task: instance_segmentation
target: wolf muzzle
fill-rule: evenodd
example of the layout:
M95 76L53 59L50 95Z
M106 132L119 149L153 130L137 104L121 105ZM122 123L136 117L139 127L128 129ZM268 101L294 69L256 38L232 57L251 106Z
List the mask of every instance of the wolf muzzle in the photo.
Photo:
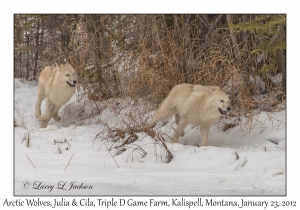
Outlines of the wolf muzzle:
M224 115L227 115L227 112L230 111L231 108L229 107L227 107L227 111L225 111L220 108L218 108L219 112Z
M74 83L70 83L69 81L66 81L69 86L74 87L75 87L75 86L77 82L76 80L71 81Z

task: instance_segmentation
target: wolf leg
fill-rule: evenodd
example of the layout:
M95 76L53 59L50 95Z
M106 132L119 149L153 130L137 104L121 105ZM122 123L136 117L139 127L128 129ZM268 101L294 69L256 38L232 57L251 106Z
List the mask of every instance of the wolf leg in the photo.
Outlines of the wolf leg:
M210 126L200 126L200 131L202 139L202 146L207 146L208 141L208 137Z
M59 108L55 114L54 112L53 119L57 122L61 121L61 117L59 116L58 115Z
M180 121L180 119L181 119L179 114L175 114L175 120L177 127ZM181 134L182 138L184 135L184 129Z
M39 118L41 115L41 105L42 101L46 98L46 94L45 96L44 91L41 85L40 85L38 89L38 97L35 108L35 114L36 118Z
M42 122L46 120L47 119L51 120L50 119L50 115L52 103L51 102L49 99L50 98L47 98L46 105L45 113L38 118L40 122Z
M181 119L178 124L176 129L173 134L172 139L172 143L177 143L180 136L184 130L187 125L187 124L184 118L181 118Z
M148 129L149 128L153 127L156 122L161 121L167 120L171 117L176 113L176 109L175 108L173 109L165 109L159 108L155 113L153 118L147 125Z
M49 116L50 117L46 119L42 122L41 127L41 128L45 128L49 122L51 118L55 115L56 112L56 115L59 109L60 109L61 105L56 105L54 103L51 109L51 111Z

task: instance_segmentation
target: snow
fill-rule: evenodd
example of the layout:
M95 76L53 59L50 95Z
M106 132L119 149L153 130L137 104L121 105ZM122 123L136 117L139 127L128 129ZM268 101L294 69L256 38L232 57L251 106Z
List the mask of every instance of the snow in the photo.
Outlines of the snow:
M263 112L254 116L252 122L245 119L239 125L224 132L218 122L211 128L207 147L197 147L201 142L199 127L188 126L185 131L185 136L180 138L180 142L188 144L176 144L166 143L174 157L168 164L160 160L163 150L153 140L150 136L142 132L137 134L138 140L126 146L127 150L119 155L113 156L117 150L107 151L112 145L108 140L94 137L105 128L97 120L76 124L85 104L84 113L88 111L88 103L78 100L75 94L68 103L62 107L59 113L62 117L62 122L55 122L51 120L47 128L40 129L40 123L33 114L37 97L37 85L33 82L22 83L15 78L15 112L14 117L18 125L14 130L15 168L15 195L108 195L112 196L121 195L180 195L184 196L193 195L286 195L286 146L285 111L270 113ZM166 125L156 128L166 133L164 137L168 141L168 135L172 135L175 119L171 119ZM92 189L77 189L66 190L58 189L57 186L68 189L72 181L77 185L92 186ZM93 118L106 119L105 115L110 112L108 108L101 114ZM30 143L28 148L23 138L30 133ZM30 182L32 186L28 189L24 189L24 182ZM33 189L34 186L45 189ZM49 186L55 186L50 191Z

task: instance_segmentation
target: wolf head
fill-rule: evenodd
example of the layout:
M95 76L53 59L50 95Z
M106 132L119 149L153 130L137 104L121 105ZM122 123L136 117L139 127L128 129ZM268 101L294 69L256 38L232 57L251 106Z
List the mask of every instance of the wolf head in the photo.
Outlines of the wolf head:
M219 113L223 115L227 115L227 112L231 109L230 106L230 102L229 98L225 92L223 91L218 87L212 87L212 100L216 109L217 109Z
M62 79L71 87L75 87L75 86L77 82L77 76L76 72L72 66L68 63L64 64L62 64L60 65L56 64L57 70L58 70L60 74Z

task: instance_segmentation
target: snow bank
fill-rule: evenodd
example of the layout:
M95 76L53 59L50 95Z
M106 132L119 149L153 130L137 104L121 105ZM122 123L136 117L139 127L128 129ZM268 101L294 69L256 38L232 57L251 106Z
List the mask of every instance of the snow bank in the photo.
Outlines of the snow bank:
M126 151L119 155L113 156L115 150L107 151L111 144L108 140L94 137L105 127L95 119L88 123L78 123L81 114L90 110L89 105L84 106L83 102L78 102L75 95L58 113L63 116L61 122L50 121L49 125L44 129L39 128L40 124L34 115L34 109L37 96L37 87L35 82L25 83L15 80L15 119L18 125L15 129L14 147L15 151L15 195L22 195L285 195L286 167L286 158L285 111L274 113L260 113L251 124L245 120L238 126L224 132L215 125L211 128L207 147L197 147L201 142L199 127L188 126L185 131L185 136L180 138L180 142L188 144L176 144L166 143L174 157L170 163L162 163L161 158L163 151L146 133L138 133L138 140L126 146ZM160 129L165 133L165 138L173 133L174 119L172 119ZM85 186L87 189L60 189L56 186L70 187L72 182L79 186ZM142 155L135 149L141 147L147 156ZM24 183L28 182L32 185L29 189L24 189ZM30 136L30 143L28 148L25 139ZM106 116L98 115L99 119ZM53 189L45 186L55 186Z

